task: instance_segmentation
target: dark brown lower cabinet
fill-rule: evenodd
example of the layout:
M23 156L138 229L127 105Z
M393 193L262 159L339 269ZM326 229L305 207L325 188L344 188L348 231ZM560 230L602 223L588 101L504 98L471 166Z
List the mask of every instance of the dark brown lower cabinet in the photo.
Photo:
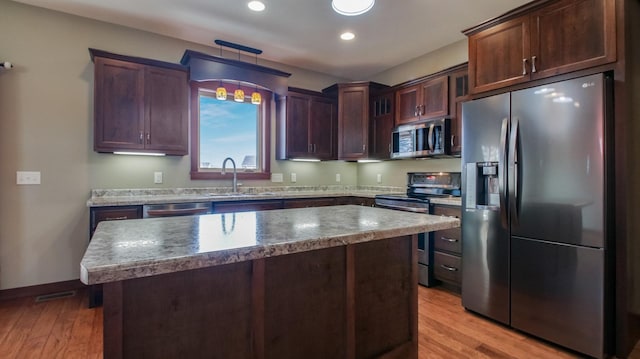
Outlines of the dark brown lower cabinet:
M309 359L342 358L417 358L417 263L416 258L417 236L405 236L363 243L292 254L110 283L105 283L104 322L104 358L256 358L260 359L303 358Z
M433 272L434 278L442 282L448 288L456 292L460 292L462 280L462 269L461 264L462 260L461 241L461 232L460 228L454 228L452 229L436 231L431 233L434 251L433 259L434 263ZM447 206L434 204L431 208L431 214L437 215L461 218L461 211L460 207L454 206Z
M134 205L136 206L119 206L97 207L90 207L90 238L92 237L98 224L103 221L134 219L142 218L142 206ZM102 305L103 297L102 285L91 285L89 288L89 308L93 308Z

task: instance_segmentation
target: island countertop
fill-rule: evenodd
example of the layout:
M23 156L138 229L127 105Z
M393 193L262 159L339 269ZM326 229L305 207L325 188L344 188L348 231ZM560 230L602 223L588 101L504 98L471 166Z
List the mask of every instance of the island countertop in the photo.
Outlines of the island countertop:
M435 216L353 205L204 215L200 216L158 218L105 222L99 224L81 262L81 281L86 284L98 284L201 268L294 253L377 240L457 227L460 221L456 218Z

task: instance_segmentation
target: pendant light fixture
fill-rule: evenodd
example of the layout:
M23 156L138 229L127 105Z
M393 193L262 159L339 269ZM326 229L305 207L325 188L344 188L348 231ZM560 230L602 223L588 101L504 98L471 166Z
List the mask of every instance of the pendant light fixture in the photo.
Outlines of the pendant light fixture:
M233 48L238 50L238 62L241 62L240 51L243 51L255 54L255 63L257 67L257 56L263 52L261 50L217 39L215 43L220 46L220 57L222 57L222 46ZM222 80L219 80L219 85L216 91L216 98L219 100L227 100L227 90L223 85ZM238 80L238 88L234 91L233 96L234 101L239 102L244 102L245 98L245 94L241 87L241 82ZM262 97L258 90L256 85L254 90L251 95L251 104L260 105L262 101Z
M226 89L222 84L222 80L220 80L218 88L216 90L216 99L219 100L226 100L227 98L227 93ZM222 57L222 46L220 46L220 57Z
M234 92L234 101L239 102L244 102L244 96L245 96L244 92L240 87L240 82L238 82L238 87Z
M257 86L256 86L254 91L251 95L251 103L255 105L260 105L262 100L261 98L261 94L257 91ZM255 54L255 63L257 66L257 54Z
M216 90L216 99L219 100L226 100L227 98L227 92L225 87L223 87L222 82L223 81L220 81L219 86Z
M354 16L363 14L370 10L374 6L375 0L332 0L332 6L333 10L342 15L349 16Z

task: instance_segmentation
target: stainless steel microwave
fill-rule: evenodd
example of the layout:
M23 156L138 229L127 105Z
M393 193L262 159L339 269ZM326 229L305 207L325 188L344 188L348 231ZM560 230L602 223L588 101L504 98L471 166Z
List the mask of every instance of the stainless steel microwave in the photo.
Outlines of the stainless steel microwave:
M395 159L406 158L414 158L434 156L450 155L451 147L451 141L450 118L441 118L418 123L399 126L395 128L392 134L392 147L391 158Z

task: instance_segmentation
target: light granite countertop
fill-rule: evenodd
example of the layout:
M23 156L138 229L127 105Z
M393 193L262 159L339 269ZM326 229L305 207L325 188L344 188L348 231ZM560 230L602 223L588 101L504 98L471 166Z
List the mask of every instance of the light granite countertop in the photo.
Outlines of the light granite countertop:
M407 188L386 186L292 186L288 187L250 187L242 188L240 193L229 193L229 187L196 188L138 189L101 189L93 190L90 198L87 202L88 207L136 205L193 202L216 202L233 201L306 198L335 197L353 196L358 197L374 198L376 194L404 193ZM459 198L432 198L431 203L460 206L461 202Z
M386 209L352 205L205 215L199 216L141 219L133 220L100 222L81 262L81 281L86 284L98 284L250 260L370 241L431 231L458 227L461 223L455 218L412 213Z

